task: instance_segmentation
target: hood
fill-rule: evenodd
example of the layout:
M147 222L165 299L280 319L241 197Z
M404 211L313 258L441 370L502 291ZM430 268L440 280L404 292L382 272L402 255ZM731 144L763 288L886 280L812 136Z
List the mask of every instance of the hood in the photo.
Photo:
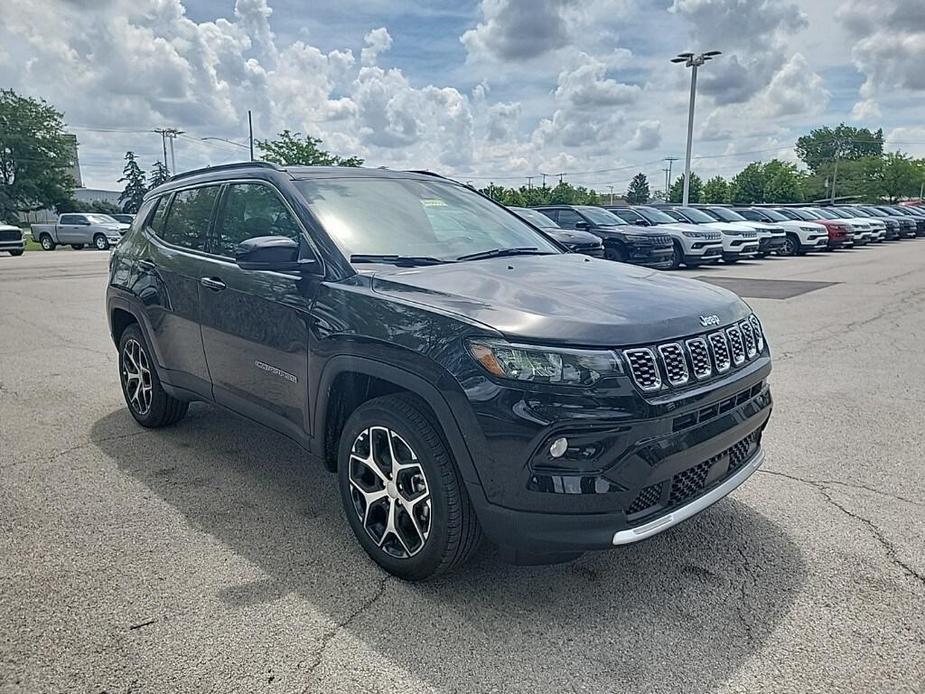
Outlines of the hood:
M596 245L600 244L600 238L592 233L579 230L565 229L556 227L554 228L543 228L542 231L560 243L567 245Z
M668 224L670 223L659 224L648 228L655 230L673 230L681 232L686 231L704 232L710 229L709 225L703 224L695 224L684 222L676 222Z
M699 316L717 316L722 326L749 315L749 307L732 292L699 281L611 261L570 254L510 257L406 269L378 267L370 281L373 292L474 320L503 334L506 338L543 344L595 347L616 347L652 343L704 332Z
M755 227L743 222L729 222L717 221L702 225L716 229L742 233L742 232L751 233L755 231Z

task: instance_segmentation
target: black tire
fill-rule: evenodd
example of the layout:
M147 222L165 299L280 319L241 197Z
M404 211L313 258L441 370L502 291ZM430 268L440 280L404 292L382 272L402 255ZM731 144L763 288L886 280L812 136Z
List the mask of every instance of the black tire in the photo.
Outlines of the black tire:
M723 262L727 264L734 264L738 262L739 261L739 257L723 257Z
M345 513L356 538L369 556L387 572L409 581L425 580L452 570L466 562L478 547L482 536L480 527L460 473L438 430L420 401L411 395L390 395L369 400L353 412L344 426L338 448L338 481ZM398 548L386 529L381 531L379 543L374 539L360 514L372 509L378 514L390 514L383 506L398 508L393 518L408 521L408 513L386 497L366 505L351 483L351 470L362 476L364 468L363 463L356 463L351 456L355 443L361 447L364 435L370 442L369 427L384 427L390 434L377 433L393 442L392 433L401 439L414 453L430 498L428 518L429 532L412 553L406 552L405 541ZM389 544L407 556L397 556L389 551ZM378 468L393 481L391 463L388 471ZM373 477L372 483L387 488L378 478ZM392 493L399 486L393 483ZM369 442L370 452L374 444Z
M94 247L98 250L104 251L109 249L110 245L108 240L104 234L96 234L93 238Z
M55 250L57 244L54 241L49 234L42 234L39 240L40 244L45 251L51 251Z
M673 249L671 263L667 269L677 270L684 261L684 253L679 241L673 239Z
M621 262L626 262L628 257L625 248L620 244L614 243L609 245L605 245L605 259Z
M119 373L123 394L130 413L138 423L147 428L159 428L174 424L182 419L188 411L189 401L180 400L169 395L163 388L159 380L150 350L138 325L133 323L123 331L119 343ZM150 404L144 409L133 404L129 389L127 374L126 349L133 342L138 345L147 364L151 391Z
M70 244L72 249L76 250L80 250L84 248L84 244Z
M797 255L799 251L800 245L798 237L792 233L788 233L786 237L784 245L778 252L779 256L790 257Z
M24 250L22 249L15 249L9 251L10 255L15 257L23 255Z

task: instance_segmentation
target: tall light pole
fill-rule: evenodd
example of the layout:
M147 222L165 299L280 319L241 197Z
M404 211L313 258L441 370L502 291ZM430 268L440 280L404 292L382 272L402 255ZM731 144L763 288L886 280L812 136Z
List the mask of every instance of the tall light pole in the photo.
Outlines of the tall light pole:
M675 58L671 59L671 63L682 63L687 67L692 68L687 139L683 195L683 205L689 205L689 191L690 177L694 112L697 76L698 68L714 57L721 55L721 51L708 51L697 55L690 53L679 53Z

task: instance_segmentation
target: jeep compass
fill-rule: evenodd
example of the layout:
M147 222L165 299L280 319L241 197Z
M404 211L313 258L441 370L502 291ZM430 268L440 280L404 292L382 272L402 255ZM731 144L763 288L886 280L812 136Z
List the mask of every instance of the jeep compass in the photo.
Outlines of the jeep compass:
M150 192L110 262L107 313L127 409L142 427L164 427L180 421L192 400L213 402L292 438L336 476L347 523L368 555L386 570L409 581L429 578L462 564L485 535L515 561L553 561L646 539L698 513L731 492L755 471L764 459L760 441L771 411L769 350L761 322L738 296L710 284L568 252L501 205L454 181L425 172L243 163L183 173Z

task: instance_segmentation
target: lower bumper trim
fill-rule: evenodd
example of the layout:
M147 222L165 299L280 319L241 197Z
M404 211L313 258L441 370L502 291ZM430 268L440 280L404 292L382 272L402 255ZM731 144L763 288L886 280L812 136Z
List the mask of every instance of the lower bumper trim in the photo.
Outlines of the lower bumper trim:
M699 513L729 494L748 479L760 466L764 459L764 451L760 447L748 462L740 470L716 487L688 504L643 525L616 532L613 537L612 544L617 545L631 544L648 538L676 525Z

